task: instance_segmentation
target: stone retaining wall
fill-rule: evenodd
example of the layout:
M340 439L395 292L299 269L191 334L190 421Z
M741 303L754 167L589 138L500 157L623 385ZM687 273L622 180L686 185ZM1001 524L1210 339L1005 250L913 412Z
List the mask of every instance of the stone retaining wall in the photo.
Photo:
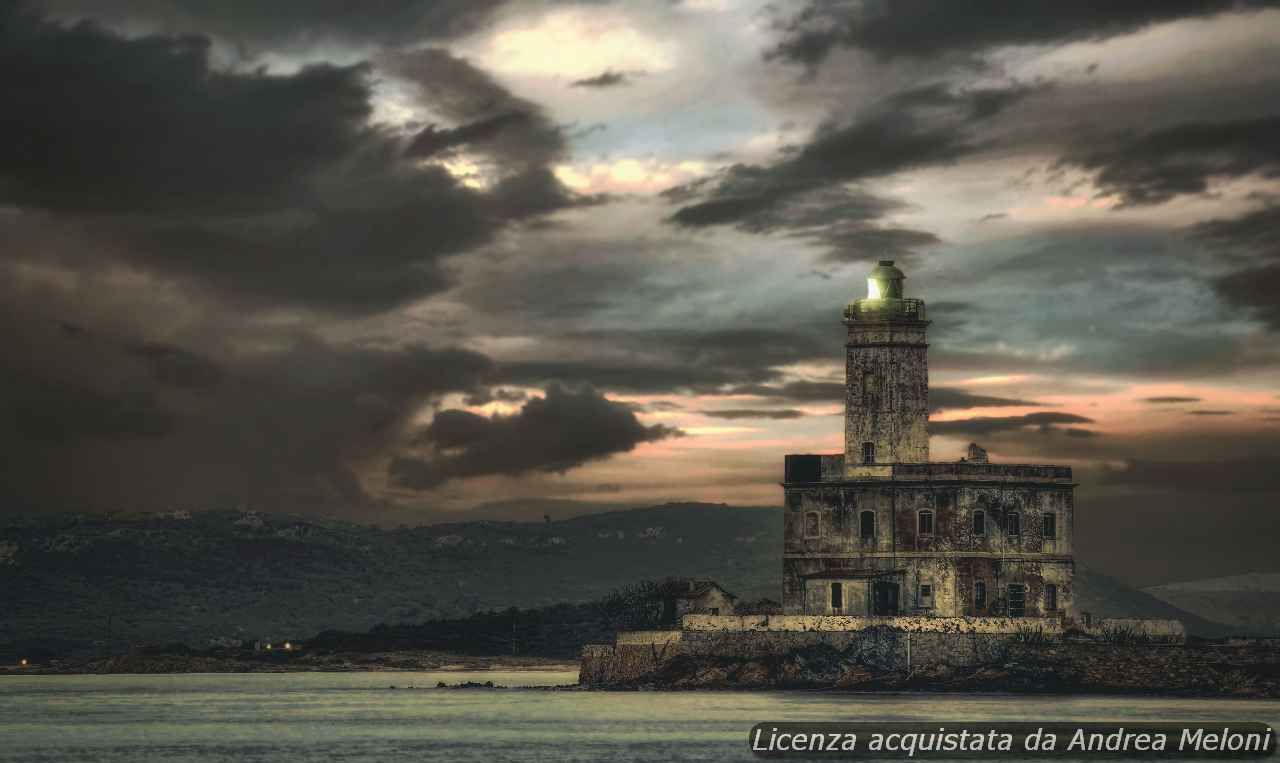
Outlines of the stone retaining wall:
M985 665L1002 661L1012 647L1062 644L1064 630L1061 621L1045 619L967 618L764 616L741 617L686 615L683 631L642 631L618 633L615 645L588 645L583 652L580 682L586 686L615 686L641 681L658 673L671 661L679 657L715 660L769 660L814 647L826 646L874 672L907 672L923 669ZM1181 622L1168 620L1103 619L1072 631L1089 635L1101 642L1132 643L1180 643L1186 640Z

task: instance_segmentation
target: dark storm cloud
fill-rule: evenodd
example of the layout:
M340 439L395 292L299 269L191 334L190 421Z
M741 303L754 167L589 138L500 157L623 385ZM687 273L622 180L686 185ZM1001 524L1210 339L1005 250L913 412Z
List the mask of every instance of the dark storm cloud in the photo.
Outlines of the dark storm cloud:
M764 233L780 230L819 241L830 249L829 258L840 261L867 259L888 247L899 257L914 253L918 248L938 243L937 236L925 231L887 227L878 223L884 216L903 207L902 203L843 186L925 166L950 163L981 148L982 144L971 128L1028 95L1034 89L1023 85L959 90L935 83L903 90L882 100L848 123L829 122L820 127L806 144L784 153L778 161L769 166L733 165L711 183L705 181L671 190L667 198L678 203L699 199L676 210L669 221L689 229L728 224L749 232Z
M973 394L962 389L946 387L931 387L929 391L929 399L931 411L967 409L989 407L1005 407L1044 406L1046 403L1021 399Z
M1080 415L1062 412L1038 412L1019 416L999 417L977 417L966 419L947 421L930 421L929 430L932 435L987 435L1002 432L1034 428L1043 433L1059 431L1057 425L1077 423L1093 423L1092 419ZM1078 436L1087 431L1076 429L1073 435Z
M759 384L735 386L729 390L730 394L757 396L797 402L829 402L833 403L843 401L846 393L844 382L817 382L800 380L777 385L765 385Z
M630 79L624 73L611 70L607 70L596 76L575 80L569 84L571 87L580 88L591 88L595 89L615 87L630 84Z
M67 444L86 438L109 440L162 437L173 433L178 423L178 415L165 408L147 391L131 390L112 393L96 390L89 386L75 383L49 384L34 379L18 377L0 385L5 391L6 403L10 406L11 430L21 440L38 443Z
M352 153L367 140L365 123L370 113L366 67L312 66L290 76L215 72L208 66L209 40L201 37L149 37L127 40L88 22L69 27L51 24L7 3L0 7L0 89L4 93L6 118L0 124L0 200L67 211L148 213L153 212L243 213L281 207L304 186L309 175L320 166Z
M630 409L587 388L576 393L555 385L547 387L545 397L530 399L515 415L487 417L456 409L440 411L420 436L421 443L435 450L430 460L409 456L396 457L388 469L395 484L416 489L433 488L449 480L486 475L517 475L529 472L562 472L586 463L633 450L637 445L681 435L680 431L663 425L644 426Z
M94 243L60 255L96 265L111 259L179 278L185 287L253 308L295 306L346 313L376 313L443 290L452 284L438 260L487 243L503 227L579 203L555 178L547 165L561 155L563 137L536 105L514 97L472 65L435 48L384 56L387 67L417 85L427 106L451 123L422 129L414 140L370 124L370 66L310 66L290 75L215 70L209 65L210 43L205 37L120 37L94 24L59 25L4 5L0 33L0 87L8 94L7 119L0 122L0 202L44 209ZM420 158L464 145L487 159L496 179L484 191L468 188L442 168ZM4 255L28 258L43 249L11 246ZM36 224L21 218L13 226Z
M807 413L794 409L724 409L722 410L710 410L700 411L701 415L709 417L730 420L753 419L785 420L805 417Z
M528 113L517 111L496 114L459 127L448 129L441 129L434 125L429 125L421 130L406 149L406 155L424 158L448 149L492 137L509 127L527 125L531 119Z
M519 175L521 171L539 168L561 157L565 149L565 139L561 129L548 118L536 104L513 95L490 76L467 61L442 49L427 48L408 52L386 53L376 58L378 65L414 86L424 106L441 115L469 134L466 142L473 143L504 163L504 167L511 175Z
M1277 297L1280 293L1280 263L1240 271L1215 279L1212 283L1215 293L1226 304L1243 310L1249 315L1263 322L1273 331L1280 330L1280 301Z
M86 15L116 24L141 23L180 33L196 31L251 45L306 45L329 42L366 43L395 45L459 37L483 27L506 0L382 0L375 8L340 0L220 0L214 3L203 0L120 0L108 4L83 0L42 0L35 4L61 17L74 19Z
M464 403L469 406L480 406L495 402L505 402L509 403L522 402L529 397L525 391L500 388L485 388L465 396Z
M796 402L824 402L837 403L844 400L846 393L845 385L841 382L794 381L779 385L740 385L731 389L731 394L743 394ZM931 387L929 391L930 412L990 407L1045 406L1045 403L1022 399L973 394L962 389L950 387Z
M1160 204L1180 195L1207 193L1213 180L1236 178L1256 173L1275 178L1280 174L1280 116L1233 122L1201 122L1187 123L1142 133L1129 133L1115 136L1108 142L1091 139L1088 145L1070 150L1059 162L1060 166L1075 166L1095 174L1094 181L1103 194L1116 194L1124 206Z
M1280 258L1280 205L1270 205L1235 218L1216 218L1198 223L1190 227L1189 232L1193 238L1229 252L1273 258Z
M1198 397L1166 396L1158 396L1143 398L1143 402L1154 404L1172 404L1198 402L1202 399Z
M159 383L187 389L205 389L217 386L223 380L223 371L214 361L200 354L169 344L158 342L144 342L130 345L125 349L129 353L146 361L151 366L153 378Z
M0 449L7 454L0 468L0 510L156 508L175 503L205 507L227 495L253 506L357 514L378 502L363 487L362 464L382 458L398 443L411 417L444 394L476 390L493 366L487 357L466 350L417 346L378 348L326 342L301 329L254 329L223 315L199 324L170 320L172 307L139 294L123 298L132 310L121 313L111 302L113 295L90 288L61 287L32 292L6 273L3 287L4 320L0 322L0 351L10 360L0 387ZM54 319L41 313L72 316Z
M604 390L652 393L683 392L715 393L729 387L738 388L745 382L759 384L780 379L779 367L802 361L831 357L831 341L820 333L796 329L718 328L689 329L615 330L595 330L571 332L545 339L564 344L583 357L548 360L517 360L501 363L494 376L503 383L533 385L561 382L576 385L587 384Z
M1227 416L1234 415L1234 411L1222 410L1216 410L1205 409L1201 410L1195 410L1187 411L1187 415L1200 416Z
M945 0L812 0L799 12L779 23L782 39L768 55L813 67L823 61L835 47L861 48L883 58L906 57L932 57L952 53L976 53L988 48L1015 45L1048 45L1088 39L1100 39L1130 33L1151 24L1239 9L1264 7L1274 3L1227 0L1143 0L1139 2L1101 3L1028 3L1015 0L986 0L982 2L956 3Z

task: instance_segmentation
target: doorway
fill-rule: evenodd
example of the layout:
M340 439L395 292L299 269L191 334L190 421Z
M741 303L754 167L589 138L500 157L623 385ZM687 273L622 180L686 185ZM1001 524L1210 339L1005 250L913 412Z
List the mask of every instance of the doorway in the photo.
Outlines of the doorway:
M891 581L880 580L873 583L872 588L872 614L878 616L896 616L899 611L899 584Z

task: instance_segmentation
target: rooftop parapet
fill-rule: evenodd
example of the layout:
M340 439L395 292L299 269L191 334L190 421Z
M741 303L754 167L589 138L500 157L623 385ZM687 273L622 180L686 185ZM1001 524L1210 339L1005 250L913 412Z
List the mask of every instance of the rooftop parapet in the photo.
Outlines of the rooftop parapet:
M796 484L880 481L918 482L941 481L990 482L1038 482L1071 484L1073 477L1071 467L1054 465L952 462L874 464L858 470L865 472L847 476L845 472L843 454L826 455L792 454L785 457L785 484Z

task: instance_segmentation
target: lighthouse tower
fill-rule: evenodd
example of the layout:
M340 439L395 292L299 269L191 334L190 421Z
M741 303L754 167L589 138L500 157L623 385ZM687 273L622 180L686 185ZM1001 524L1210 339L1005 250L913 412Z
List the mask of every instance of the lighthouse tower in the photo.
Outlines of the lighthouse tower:
M926 331L928 323L924 301L904 297L904 273L890 260L881 260L868 276L868 297L853 301L845 308L843 321L848 329L846 348L845 476L850 477L869 476L877 471L876 466L898 463L924 463L929 461L928 414L928 375Z

